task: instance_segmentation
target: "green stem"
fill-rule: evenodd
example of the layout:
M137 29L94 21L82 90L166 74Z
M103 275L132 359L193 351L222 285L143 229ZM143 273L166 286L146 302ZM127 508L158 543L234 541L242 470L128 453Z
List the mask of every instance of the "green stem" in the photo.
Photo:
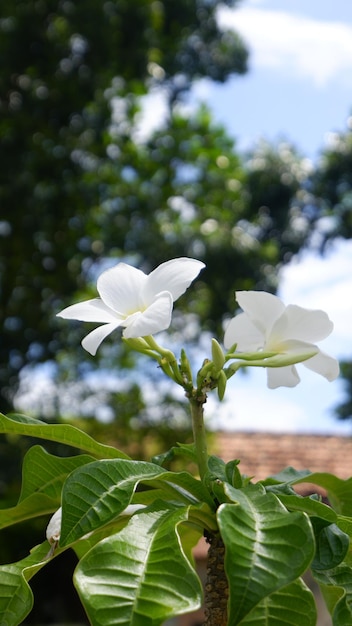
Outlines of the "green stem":
M194 441L195 448L200 478L203 479L208 469L208 456L207 449L206 432L204 422L204 412L203 407L205 400L204 398L194 397L189 398L190 403Z
M143 338L149 347L156 352L161 356L161 360L160 364L166 374L171 378L178 384L182 386L184 382L177 363L177 360L173 352L169 350L164 348L157 343L152 335Z

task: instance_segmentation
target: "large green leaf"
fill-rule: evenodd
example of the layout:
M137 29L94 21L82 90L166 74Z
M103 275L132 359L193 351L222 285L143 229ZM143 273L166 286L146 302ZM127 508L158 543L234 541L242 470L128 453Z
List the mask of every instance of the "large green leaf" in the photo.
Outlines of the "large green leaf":
M344 560L349 548L350 541L348 535L344 532L335 524L330 524L320 528L316 534L316 551L315 556L311 564L312 569L317 570L331 570Z
M262 484L267 485L273 485L281 483L285 483L291 485L295 485L303 483L315 484L321 487L327 491L328 497L333 507L337 513L348 516L352 516L352 477L346 480L341 479L334 475L329 473L319 472L312 473L307 470L298 471L291 467L289 467L279 473L266 479Z
M35 517L51 513L60 507L60 500L54 499L42 493L35 494L35 493L13 507L0 510L0 528L4 528L10 525Z
M339 515L337 518L337 524L341 530L348 534L351 539L352 539L352 517L348 517Z
M184 552L179 538L178 525L188 519L188 508L168 509L160 502L160 508L156 506L152 509L134 515L124 529L102 541L83 557L77 567L74 577L75 584L92 626L158 626L171 617L198 609L201 603L202 593L200 581Z
M19 502L23 500L34 493L44 493L54 499L60 501L63 483L68 475L77 468L95 460L93 457L86 455L80 455L69 457L59 457L48 453L43 447L37 445L30 448L23 461L22 472L22 487Z
M264 598L240 623L243 626L315 626L317 618L316 606L314 597L312 593L301 579L297 580Z
M265 485L270 485L274 484L285 483L290 484L298 480L308 478L311 474L310 470L306 469L301 470L297 470L291 466L288 466L281 471L276 474L272 475L268 477L264 480L259 482Z
M24 459L22 473L23 479L20 497L16 506L0 510L0 528L35 517L54 512L61 504L61 493L63 484L67 476L75 469L94 460L91 456L81 455L65 458L55 456L48 453L40 446L33 446L27 453Z
M341 479L332 474L326 473L312 473L305 479L296 480L293 484L298 484L304 482L312 483L318 485L327 491L328 498L337 513L348 516L352 516L352 477L346 480Z
M253 608L267 596L287 585L302 575L309 565L314 555L314 536L312 526L307 515L299 512L288 513L275 495L266 492L262 485L252 485L240 490L224 485L224 492L231 502L220 505L217 515L220 533L225 545L225 568L229 583L230 592L229 607L229 623L233 626L240 623Z
M337 518L337 514L332 508L321 502L310 497L303 497L299 495L290 495L274 493L289 511L303 511L311 517L318 517L330 523L336 522Z
M33 594L27 582L34 574L46 564L46 556L49 544L44 541L41 545L34 548L30 554L19 562L7 565L0 566L0 622L1 626L16 626L22 623L24 619L32 609L33 603Z
M84 466L71 473L64 485L62 497L63 512L60 545L64 546L77 540L112 520L127 507L136 488L141 480L155 477L164 473L163 469L155 464L139 461L118 459L116 460L101 460Z
M77 448L92 455L96 458L129 458L126 454L113 447L98 443L88 435L79 429L69 424L48 424L23 415L13 414L6 416L0 413L0 433L13 433L53 441Z
M171 496L183 500L187 504L192 502L195 504L199 502L205 502L212 508L215 510L214 500L210 493L201 480L195 478L188 472L171 472L163 470L165 471L154 479L144 481L146 484L162 488L165 494L167 493Z
M166 471L158 465L141 461L136 461L121 459L96 461L78 469L71 474L66 481L63 490L63 507L62 528L60 544L64 546L107 523L122 512L130 503L138 484L142 482L148 485L157 487L157 496L167 500L171 499L186 504L197 504L203 501L213 504L212 498L200 481L195 479L187 472L174 473Z
M352 568L344 562L333 569L326 571L313 571L314 577L320 585L323 595L332 617L334 626L346 626L352 623Z

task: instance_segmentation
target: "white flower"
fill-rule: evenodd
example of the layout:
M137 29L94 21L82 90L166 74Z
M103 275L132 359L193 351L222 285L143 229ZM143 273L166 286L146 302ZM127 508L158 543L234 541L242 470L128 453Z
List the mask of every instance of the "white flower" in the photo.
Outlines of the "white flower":
M205 265L197 260L183 257L168 261L160 265L148 275L136 268L122 262L102 273L99 277L97 283L97 290L100 297L72 305L58 313L59 317L89 322L99 322L104 324L88 334L82 341L82 346L94 356L102 341L112 332L119 327L124 327L123 335L126 339L148 336L168 328L171 321L173 302L183 294Z
M58 542L60 538L61 531L62 511L61 506L53 515L50 520L47 527L46 532L46 537L49 543L54 544Z
M315 343L326 338L333 331L333 325L326 313L320 310L311 310L293 305L285 306L279 298L269 293L250 291L241 291L236 293L236 299L244 312L234 317L230 322L225 332L224 344L227 351L236 343L236 350L240 352L259 352L272 353L292 357L292 362L298 362L301 354L303 359L309 354L315 354L304 361L303 365L331 381L339 375L339 366L337 360L322 352ZM269 389L281 386L293 387L297 385L300 379L294 365L289 364L282 367L270 367L267 371ZM275 358L270 362L274 364Z

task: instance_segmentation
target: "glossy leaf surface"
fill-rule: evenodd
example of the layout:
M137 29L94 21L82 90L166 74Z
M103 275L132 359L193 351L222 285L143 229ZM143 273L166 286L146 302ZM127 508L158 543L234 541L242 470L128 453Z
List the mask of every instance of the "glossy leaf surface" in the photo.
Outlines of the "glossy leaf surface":
M63 507L60 545L65 546L79 539L86 534L99 528L113 519L123 511L128 505L136 488L141 480L151 478L164 473L163 469L155 464L139 461L120 460L101 460L78 469L69 476L64 486L62 503Z
M196 609L200 606L202 594L200 581L182 548L177 525L188 519L187 506L174 510L166 508L161 503L161 507L134 515L127 526L120 532L102 541L83 557L76 569L74 581L89 618L93 626L158 626L170 617Z
M292 582L304 573L314 555L314 543L312 526L307 515L299 512L289 513L274 495L266 492L259 484L240 490L234 489L227 485L225 491L232 503L221 504L217 514L220 531L225 547L225 566L230 588L229 613L229 623L233 625L238 624L267 596Z
M314 577L320 585L323 594L332 617L333 622L333 626L346 626L352 623L352 567L345 563L342 563L333 569L325 571L313 571Z
M97 458L129 458L126 454L113 447L98 443L91 437L79 429L69 424L49 424L23 415L13 414L6 416L0 413L0 433L13 433L53 441L77 448Z
M2 626L18 626L28 614L31 610L33 605L33 596L32 591L27 582L38 570L46 564L45 560L49 545L46 541L42 544L33 549L30 555L18 562L7 565L0 566L0 622Z
M316 626L317 615L314 597L312 593L301 579L297 580L266 597L241 621L241 626L304 626Z

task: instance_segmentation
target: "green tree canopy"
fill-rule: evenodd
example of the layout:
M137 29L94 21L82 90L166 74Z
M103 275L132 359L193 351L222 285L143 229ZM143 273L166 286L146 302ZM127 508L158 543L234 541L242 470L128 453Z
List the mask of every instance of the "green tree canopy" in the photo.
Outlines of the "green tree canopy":
M206 77L222 81L232 74L246 71L247 52L239 36L218 30L215 17L218 2L137 2L101 2L91 0L83 5L69 2L5 2L0 27L0 50L5 65L0 81L2 154L1 170L2 244L0 254L1 282L1 323L3 331L0 353L1 410L10 409L20 373L27 366L52 359L65 364L64 354L77 353L81 329L55 320L55 313L75 299L93 295L95 278L100 269L124 256L148 271L160 262L183 254L203 259L208 267L185 300L189 312L198 315L204 328L219 330L224 314L233 312L235 289L258 288L276 290L279 265L288 261L306 241L309 229L296 196L305 173L301 159L285 145L275 149L262 144L247 158L241 157L224 129L213 123L209 112L204 106L190 112L180 108L181 98L197 78ZM170 112L148 139L141 141L137 131L141 97L157 86L164 96ZM81 374L92 362L75 357Z
M26 364L46 360L57 353L59 338L53 339L53 315L65 298L86 283L85 258L96 259L102 250L87 245L87 241L100 239L95 233L101 229L102 171L105 165L109 170L111 159L108 152L112 97L123 97L132 115L135 110L135 99L155 84L164 85L173 101L179 92L187 90L195 79L204 76L223 81L232 73L243 73L246 69L247 50L238 36L220 31L216 25L215 14L218 2L172 1L157 2L88 0L84 3L24 0L15 3L4 0L0 23L0 52L2 63L0 82L1 119L0 128L2 145L0 176L1 236L2 242L0 254L1 286L0 324L3 330L0 352L0 381L2 410L9 409L19 373ZM125 128L119 141L122 152L129 135Z

